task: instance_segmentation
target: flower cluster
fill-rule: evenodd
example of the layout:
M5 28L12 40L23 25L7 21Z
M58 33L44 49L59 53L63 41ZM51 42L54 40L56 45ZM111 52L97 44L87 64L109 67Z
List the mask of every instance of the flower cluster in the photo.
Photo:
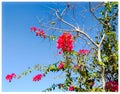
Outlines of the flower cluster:
M65 63L64 62L60 62L58 66L58 69L63 69L65 65Z
M78 55L83 54L81 55L85 55L89 53L91 51L83 49L81 50L79 50Z
M41 80L41 79L43 75L41 74L39 74L33 77L33 81L37 81Z
M38 36L46 38L46 36L44 30L42 30L33 26L33 27L30 28L30 30L36 32L36 36Z
M73 43L74 41L72 37L72 34L65 32L60 36L58 38L57 43L57 47L59 50L60 48L62 52L72 52L73 47Z
M110 91L113 92L118 91L118 82L114 81L108 81L110 82L106 82L106 84L105 89Z
M69 86L68 89L70 91L74 91L74 86Z
M14 73L6 75L6 81L7 79L10 83L11 81L15 76L16 78L16 74Z

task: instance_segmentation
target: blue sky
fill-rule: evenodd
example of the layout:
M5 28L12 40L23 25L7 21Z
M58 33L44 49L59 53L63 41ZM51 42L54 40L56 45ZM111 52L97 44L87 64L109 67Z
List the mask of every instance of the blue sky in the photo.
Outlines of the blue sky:
M32 82L32 77L40 72L36 72L24 77L19 80L13 80L11 84L7 81L5 79L6 74L8 74L14 72L17 74L19 74L25 70L29 67L33 67L34 65L39 63L42 64L48 64L53 63L57 61L57 58L55 59L54 55L49 55L52 54L57 54L57 50L54 50L53 47L56 49L56 46L54 42L53 46L50 46L50 43L41 39L40 38L35 36L35 34L30 32L30 27L34 25L35 26L37 27L38 26L38 22L36 18L36 16L45 16L45 12L47 12L48 11L44 9L46 8L41 7L45 4L37 3L3 3L3 10L2 15L3 19L2 24L2 31L3 29L2 36L3 36L2 41L3 39L2 46L3 50L2 57L3 60L2 67L3 74L2 79L2 91L34 91L32 92L44 90L47 86L48 87L52 85L53 78L51 77L50 79L49 75L41 81L37 83Z
M37 3L30 2L18 3L10 2L12 3L4 2L2 4L2 91L9 92L34 92L38 92L43 90L55 83L63 82L65 80L63 79L54 79L54 75L55 76L61 75L61 73L56 73L58 74L51 73L49 74L40 81L35 83L36 82L32 82L32 77L40 72L36 71L32 72L34 73L29 74L18 80L17 79L13 79L12 83L9 83L9 82L5 80L5 76L10 73L14 73L19 74L30 67L32 67L36 64L47 64L54 63L59 60L59 58L57 54L58 52L56 48L56 43L54 42L50 45L49 41L47 40L40 39L40 38L35 36L35 33L31 33L30 31L30 27L33 26L39 27L39 24L36 18L36 16L40 17L41 18L47 18L48 14L47 14L50 9L46 6L52 7L57 9L59 4L61 8L61 9L65 7L65 3L60 3L57 5L56 3L47 3L35 2ZM79 19L81 23L79 24L82 29L83 25L85 30L86 30L91 26L97 22L95 21L90 21L92 20L90 15L88 14L83 15L89 19L83 21L83 20L80 16ZM82 3L81 5L85 7L89 7L87 6L88 4L86 3ZM95 34L96 33L92 33L88 32L91 36ZM94 32L100 28L101 27L98 28L93 30L92 32ZM84 45L82 45L77 47L78 49ZM60 90L55 90L58 91Z

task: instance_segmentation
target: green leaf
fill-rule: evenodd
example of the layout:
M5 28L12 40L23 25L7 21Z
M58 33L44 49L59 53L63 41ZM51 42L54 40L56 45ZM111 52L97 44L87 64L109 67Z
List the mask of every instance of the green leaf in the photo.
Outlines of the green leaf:
M106 65L102 62L98 62L99 65L104 66Z
M57 38L54 36L50 36L50 40L51 38L53 41Z
M26 70L24 74L27 75L28 74L28 70Z
M52 70L56 70L56 68L54 64L50 66L49 69Z
M73 50L71 54L73 55L76 55L76 52L74 51Z
M55 22L51 22L51 25L55 25Z
M116 33L111 31L106 33L108 35L112 35Z
M105 62L108 61L108 56L104 56L103 59Z
M33 70L31 69L29 70L30 74Z
M100 11L100 14L103 15L104 15L104 11Z

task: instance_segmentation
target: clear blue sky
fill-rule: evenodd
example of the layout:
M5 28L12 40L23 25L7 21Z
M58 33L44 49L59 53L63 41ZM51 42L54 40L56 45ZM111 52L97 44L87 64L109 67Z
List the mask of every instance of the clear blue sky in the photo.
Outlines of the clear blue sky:
M50 9L45 6L47 6L55 8L56 7L57 8L58 6L54 3L42 3L38 2L34 3L24 3L18 3L10 2L12 3L3 2L2 5L2 91L9 92L24 92L28 91L33 92L38 92L43 90L50 86L54 83L58 83L63 82L63 79L54 79L55 74L53 73L51 73L49 74L40 81L35 83L36 82L32 82L32 77L40 72L36 71L32 72L34 73L29 74L18 80L17 79L13 79L11 83L5 80L5 76L10 73L14 73L19 74L30 67L34 66L36 64L47 64L54 63L59 60L59 57L57 55L56 43L54 41L51 46L48 40L39 39L41 38L35 36L35 34L30 32L30 27L34 25L34 26L39 27L38 20L37 22L36 16L40 17L40 18L44 17L44 18L49 14L47 14ZM89 19L82 21L82 19L80 16L79 19L81 24L80 25L79 23L80 27L82 27L84 23L84 29L87 29L94 24L96 24L96 22L92 20L90 14L83 15L85 16ZM65 3L61 3L59 7L63 8L65 7ZM88 4L87 3L83 3L82 6L87 7ZM95 31L94 30L91 32L94 32L99 29L95 29ZM59 73L55 75L61 75L61 73ZM92 35L89 31L88 34L91 34L92 37ZM81 46L78 46L79 50ZM93 34L94 35L96 33L93 33Z

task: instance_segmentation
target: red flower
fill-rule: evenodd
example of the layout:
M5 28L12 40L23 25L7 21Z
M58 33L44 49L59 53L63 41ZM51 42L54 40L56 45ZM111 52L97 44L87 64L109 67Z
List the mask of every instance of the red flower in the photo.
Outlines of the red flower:
M69 86L68 90L70 91L74 91L74 86Z
M86 55L87 54L91 51L83 49L81 50L79 50L78 54Z
M44 30L42 30L33 26L33 27L30 28L30 30L36 32L36 36L40 36L46 38L46 36Z
M65 63L61 62L60 62L58 66L58 69L63 69L65 65Z
M43 75L41 74L39 74L33 77L33 81L37 81L41 80L41 79Z
M37 29L39 30L36 32L36 36L40 36L45 38L46 36L44 30Z
M16 74L14 73L10 74L13 76L11 77L16 77Z
M66 52L64 51L68 52L71 52L73 48L73 44L74 40L72 38L72 34L65 32L60 36L59 37L57 41L57 48L60 49L62 50L60 51Z
M6 81L7 79L10 83L12 81L13 77L16 77L16 75L17 74L14 73L6 75Z
M33 26L33 27L30 28L30 30L35 32L37 29L37 28Z
M63 53L61 52L60 50L58 53L59 55Z
M39 36L39 32L36 32L36 36Z
M12 79L12 75L7 74L9 75L6 76L6 80L9 80L10 83Z
M106 82L105 90L106 88L106 90L110 90L112 92L118 91L118 82L114 81L108 81L110 82Z
M45 34L44 30L41 30L39 34L40 36L44 36Z
M78 69L81 67L79 66L76 64L76 66L75 64L73 68L77 70Z

